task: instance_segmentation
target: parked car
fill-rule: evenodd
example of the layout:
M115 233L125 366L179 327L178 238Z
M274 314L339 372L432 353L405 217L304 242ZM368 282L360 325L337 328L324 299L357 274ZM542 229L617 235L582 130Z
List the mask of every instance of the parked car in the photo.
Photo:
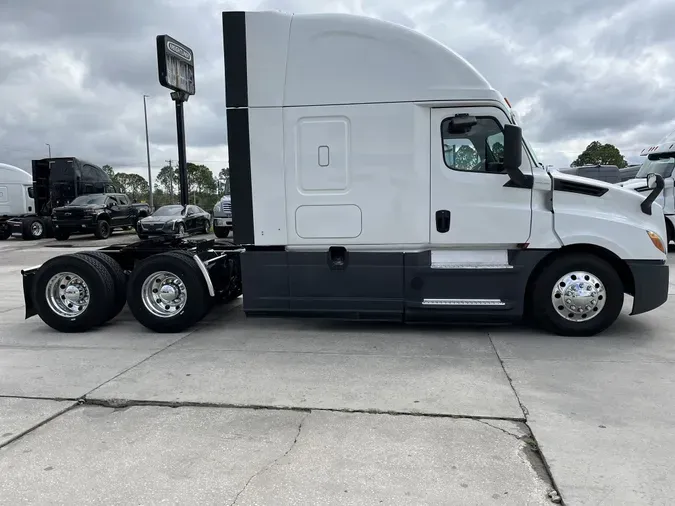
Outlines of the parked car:
M52 213L51 219L54 230L54 237L58 240L66 240L74 233L93 233L99 239L107 239L114 229L128 229L135 228L137 221L149 215L151 210L147 204L137 203L132 203L126 194L118 193L85 194L77 197L67 205L55 208Z
M170 235L181 236L187 234L209 233L211 226L211 215L196 205L167 205L159 208L151 216L141 219L137 225L137 233L140 239L145 239L152 235Z
M231 197L228 193L222 197L215 205L213 211L214 220L213 221L213 231L217 238L224 238L228 237L232 228L232 220Z

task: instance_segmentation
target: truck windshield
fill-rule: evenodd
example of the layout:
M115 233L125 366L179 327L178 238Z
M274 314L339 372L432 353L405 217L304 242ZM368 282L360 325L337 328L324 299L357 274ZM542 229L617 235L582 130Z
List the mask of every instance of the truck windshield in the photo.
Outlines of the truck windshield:
M635 176L637 178L646 178L651 173L656 173L660 175L664 178L667 178L671 176L675 165L675 153L669 153L657 159L646 159Z
M177 205L173 205L171 206L165 206L160 208L152 214L155 216L180 216L183 212L183 206Z
M75 198L71 201L70 205L80 206L91 205L105 205L106 195L84 195Z

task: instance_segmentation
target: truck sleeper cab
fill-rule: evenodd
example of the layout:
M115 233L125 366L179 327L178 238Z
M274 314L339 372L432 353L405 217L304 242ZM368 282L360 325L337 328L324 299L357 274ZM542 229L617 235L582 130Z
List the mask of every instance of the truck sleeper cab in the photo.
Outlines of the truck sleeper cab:
M666 219L667 235L667 243L670 244L675 238L675 179L674 175L675 163L675 131L666 136L656 145L650 146L642 150L641 154L645 159L635 176L635 177L620 184L624 188L631 189L642 194L649 193L650 189L646 182L647 176L652 173L656 173L662 176L664 180L664 190L656 201L662 208Z
M23 272L27 316L37 314L53 328L70 331L84 330L114 316L126 299L135 318L155 331L179 331L200 320L216 298L230 299L243 292L243 309L248 316L296 316L403 321L447 321L508 322L527 317L549 331L565 335L592 335L610 327L621 311L625 292L633 296L632 314L644 313L664 303L669 289L662 207L650 205L662 189L663 179L651 178L648 197L608 183L544 170L525 140L510 105L470 64L444 46L410 29L374 19L340 14L292 15L275 12L224 12L223 17L226 98L234 244L188 241L160 244L146 242L101 250L96 259L70 254ZM117 301L105 315L94 312L105 296ZM119 270L130 271L128 279Z

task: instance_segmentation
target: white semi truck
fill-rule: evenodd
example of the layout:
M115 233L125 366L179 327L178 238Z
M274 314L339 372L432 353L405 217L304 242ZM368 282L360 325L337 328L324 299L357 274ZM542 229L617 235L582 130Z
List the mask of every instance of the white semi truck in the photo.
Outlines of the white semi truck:
M234 243L213 240L143 241L88 253L58 256L23 272L27 318L37 314L50 326L64 332L85 331L114 317L126 303L138 321L157 332L181 331L201 319L215 301L243 296L243 311L249 316L300 316L412 322L446 321L509 322L526 318L549 331L564 335L593 335L606 329L618 318L626 293L633 297L631 314L646 313L667 300L669 271L666 262L666 226L661 206L651 204L664 187L662 177L650 176L648 196L604 182L545 170L522 135L509 104L470 64L448 48L414 30L375 19L341 14L293 15L276 12L224 12L223 17L226 100Z
M45 223L36 215L34 195L33 178L29 173L16 166L0 163L0 240L5 240L11 237L14 221L19 224L25 238L41 238L44 234Z
M641 154L645 159L634 178L619 184L625 188L645 194L651 191L647 184L647 176L652 173L659 174L664 180L664 190L655 202L661 206L666 217L667 239L668 244L675 240L675 179L674 175L675 161L675 132L672 132L659 141L656 145L649 146L642 150Z

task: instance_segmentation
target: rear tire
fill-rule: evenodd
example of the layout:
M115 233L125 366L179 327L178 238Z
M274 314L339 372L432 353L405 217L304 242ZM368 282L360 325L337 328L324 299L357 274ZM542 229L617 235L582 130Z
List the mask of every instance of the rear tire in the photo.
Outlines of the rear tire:
M23 222L22 236L24 240L39 240L43 238L45 234L45 225L41 219L37 218L32 219L25 219Z
M215 236L218 238L226 238L229 236L230 232L230 227L216 227L214 226L213 228Z
M109 321L116 317L122 310L126 304L126 294L127 276L117 261L110 256L99 251L87 251L80 254L86 256L99 260L105 266L112 278L115 286L114 295L114 301L111 305L109 315L105 322Z
M44 263L36 273L33 288L33 301L39 316L50 327L61 332L83 332L104 323L110 311L110 307L114 302L115 287L114 282L105 265L95 258L79 254L57 256Z
M605 330L615 322L621 311L624 299L624 289L623 284L617 272L608 262L592 254L574 253L556 258L533 280L528 314L538 326L551 333L566 336L593 336Z
M127 301L132 314L145 327L153 331L162 333L181 332L198 322L205 314L204 308L208 306L210 297L202 274L188 253L176 252L169 252L151 256L138 264L130 275L127 290Z
M0 229L0 240L6 240L10 238L12 234L10 229L8 225L6 225L1 228Z
M102 219L97 222L96 227L94 234L97 239L106 239L110 237L111 233L111 227L108 221L104 219Z

